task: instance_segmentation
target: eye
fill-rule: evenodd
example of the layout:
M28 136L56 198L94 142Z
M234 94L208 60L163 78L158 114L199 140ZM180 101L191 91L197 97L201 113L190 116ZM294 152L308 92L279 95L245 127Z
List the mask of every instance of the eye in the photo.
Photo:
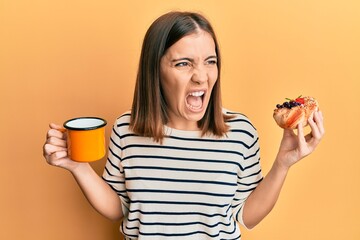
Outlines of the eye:
M206 65L216 65L217 64L217 60L215 59L210 59L206 61Z
M190 66L190 63L185 61L181 62L179 62L175 64L175 67L186 67Z

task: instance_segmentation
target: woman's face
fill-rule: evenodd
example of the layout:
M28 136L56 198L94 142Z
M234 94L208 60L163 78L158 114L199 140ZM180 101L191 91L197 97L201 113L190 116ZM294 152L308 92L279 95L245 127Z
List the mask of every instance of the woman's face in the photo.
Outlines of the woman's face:
M214 40L210 34L200 29L198 32L185 36L170 47L161 60L161 84L164 96L167 103L167 113L169 117L168 125L173 128L184 130L198 130L197 122L202 119L207 108L213 87L218 77L217 59Z

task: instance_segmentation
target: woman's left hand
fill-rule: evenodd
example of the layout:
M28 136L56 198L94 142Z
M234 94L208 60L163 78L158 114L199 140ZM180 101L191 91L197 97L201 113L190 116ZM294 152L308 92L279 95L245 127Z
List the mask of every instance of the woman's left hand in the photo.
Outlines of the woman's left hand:
M306 156L312 153L320 142L323 137L325 132L323 122L323 116L321 111L315 111L312 115L308 120L311 130L311 132L305 136L304 135L302 124L300 123L297 128L297 136L292 129L284 129L283 137L281 143L279 151L276 159L277 163L284 167L288 169L294 164Z

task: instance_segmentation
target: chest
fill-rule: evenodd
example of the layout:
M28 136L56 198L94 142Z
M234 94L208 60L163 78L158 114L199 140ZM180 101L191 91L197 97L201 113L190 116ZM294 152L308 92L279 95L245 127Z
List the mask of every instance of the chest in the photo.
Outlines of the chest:
M198 143L184 144L177 142L177 144L158 145L144 144L128 145L123 149L122 156L122 163L125 174L126 189L127 194L131 201L135 201L139 200L144 201L149 200L154 201L158 200L165 201L186 201L207 202L215 204L227 202L231 202L236 192L237 186L239 166L243 158L241 153L223 143L214 143L206 145Z

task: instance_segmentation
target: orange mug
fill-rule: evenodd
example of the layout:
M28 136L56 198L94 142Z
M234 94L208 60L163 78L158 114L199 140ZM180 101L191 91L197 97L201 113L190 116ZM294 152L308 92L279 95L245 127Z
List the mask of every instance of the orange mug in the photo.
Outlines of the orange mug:
M104 157L105 153L105 125L108 123L104 119L96 117L80 117L67 120L63 125L66 130L67 128L68 148L68 154L71 159L78 162L90 162L94 161L99 160Z

